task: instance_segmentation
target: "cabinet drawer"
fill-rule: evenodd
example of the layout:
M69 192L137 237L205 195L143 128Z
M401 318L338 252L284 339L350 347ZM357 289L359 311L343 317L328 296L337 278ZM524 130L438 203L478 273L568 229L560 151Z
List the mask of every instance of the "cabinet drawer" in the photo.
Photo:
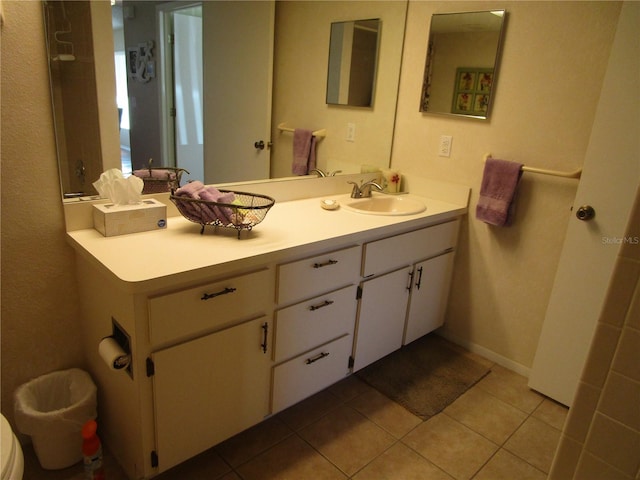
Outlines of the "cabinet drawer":
M272 270L266 269L256 272L149 299L148 303L150 327L150 340L153 347L198 333L221 328L236 321L264 314L272 304L274 285Z
M349 373L348 362L352 347L352 335L346 335L326 345L291 360L274 368L273 381L272 412L275 413L284 409L344 378Z
M459 225L459 219L453 221L402 234L366 244L364 248L364 262L363 273L364 277L385 272L405 265L409 265L418 260L434 256L456 245Z
M276 322L275 361L278 362L302 353L327 342L344 334L353 335L357 305L356 294L357 286L354 285L286 308L276 312Z
M361 254L359 245L349 248L278 266L278 292L277 303L282 304L289 303L311 297L343 286L357 279L360 268Z

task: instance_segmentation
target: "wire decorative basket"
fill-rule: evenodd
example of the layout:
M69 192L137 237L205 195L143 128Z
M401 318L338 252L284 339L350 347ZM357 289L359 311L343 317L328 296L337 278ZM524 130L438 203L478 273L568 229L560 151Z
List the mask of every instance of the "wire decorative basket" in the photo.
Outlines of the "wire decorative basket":
M236 228L239 238L242 230L250 230L264 219L269 210L274 205L275 200L269 196L244 192L225 190L219 190L220 193L233 193L235 198L233 203L223 203L201 200L186 196L175 195L173 191L170 196L171 201L175 204L179 212L188 220L201 225L201 235L204 231L206 225L217 227Z
M186 169L171 167L151 167L152 160L149 160L149 167L145 169L136 170L132 173L143 180L143 187L142 194L160 193L169 192L180 188L181 177L184 172L189 173Z

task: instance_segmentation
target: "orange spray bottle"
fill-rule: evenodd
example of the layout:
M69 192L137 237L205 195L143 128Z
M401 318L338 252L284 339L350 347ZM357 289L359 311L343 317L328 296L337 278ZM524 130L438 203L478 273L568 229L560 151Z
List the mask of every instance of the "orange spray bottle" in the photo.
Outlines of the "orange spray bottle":
M100 440L96 433L97 429L97 423L93 420L89 420L84 425L82 429L83 444L82 446L85 476L85 480L106 480L104 471L102 449Z

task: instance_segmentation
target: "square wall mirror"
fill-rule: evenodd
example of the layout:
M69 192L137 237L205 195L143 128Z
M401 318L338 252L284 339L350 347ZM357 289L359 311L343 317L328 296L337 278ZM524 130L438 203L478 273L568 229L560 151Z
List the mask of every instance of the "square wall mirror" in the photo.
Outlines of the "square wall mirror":
M372 107L374 90L381 22L379 18L331 23L326 103L334 105L343 105L363 107Z
M474 12L436 14L432 15L420 106L420 111L424 113L454 115L487 120L489 116L491 105L496 93L498 62L502 42L506 10L493 10Z

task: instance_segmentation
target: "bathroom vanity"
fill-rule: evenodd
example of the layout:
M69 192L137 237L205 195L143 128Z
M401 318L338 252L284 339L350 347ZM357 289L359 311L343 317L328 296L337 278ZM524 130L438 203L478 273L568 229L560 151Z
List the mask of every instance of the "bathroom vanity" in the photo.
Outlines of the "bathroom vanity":
M98 405L101 437L131 478L150 478L289 407L442 325L461 216L467 213L466 197L464 201L455 202L419 197L428 208L419 214L396 216L361 214L342 208L330 212L320 208L320 197L277 202L262 223L239 238L234 230L207 228L202 236L199 227L179 216L169 216L167 229L106 238L92 228L68 230L68 240L77 253L77 271L82 298L87 364L99 390ZM111 370L96 352L101 338L115 334L127 340L133 358L128 372ZM347 201L348 195L330 197Z

